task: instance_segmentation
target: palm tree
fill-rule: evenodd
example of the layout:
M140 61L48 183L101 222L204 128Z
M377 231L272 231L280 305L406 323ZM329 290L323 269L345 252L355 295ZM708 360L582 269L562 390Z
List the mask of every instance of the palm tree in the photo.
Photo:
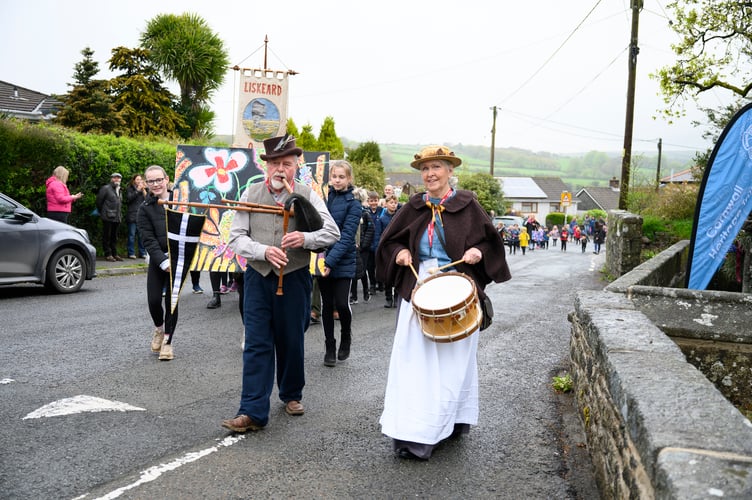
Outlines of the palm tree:
M229 58L223 42L200 16L190 13L178 14L161 14L149 21L140 41L142 47L150 51L150 57L155 67L162 71L167 79L176 81L180 87L180 98L181 108L189 125L191 138L207 134L211 129L211 124L214 114L206 105L212 94L222 83L229 65Z

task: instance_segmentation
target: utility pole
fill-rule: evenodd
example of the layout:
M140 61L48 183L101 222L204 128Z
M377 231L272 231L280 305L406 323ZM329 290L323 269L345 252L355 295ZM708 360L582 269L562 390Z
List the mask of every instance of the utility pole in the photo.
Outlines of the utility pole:
M662 151L662 138L659 138L657 147L658 147L657 171L656 174L656 193L658 193L660 186L661 159Z
M493 123L491 131L492 135L491 147L490 160L490 174L493 178L494 174L495 150L495 142L496 124L497 110L497 106L493 106L491 109L493 110Z
M626 210L629 191L631 159L632 139L634 116L635 85L637 56L639 52L638 41L638 35L639 13L643 6L643 0L631 0L632 18L631 35L628 66L628 84L624 139L624 146L620 186L619 209Z

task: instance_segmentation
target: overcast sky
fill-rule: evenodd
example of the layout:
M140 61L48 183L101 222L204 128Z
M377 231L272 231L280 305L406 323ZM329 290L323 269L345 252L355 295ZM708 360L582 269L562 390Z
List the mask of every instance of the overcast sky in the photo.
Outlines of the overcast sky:
M498 108L495 145L558 153L623 150L631 13L629 0L446 1L442 0L319 1L140 0L114 1L92 0L1 0L0 80L48 94L67 92L83 47L91 47L104 79L114 76L106 68L113 47L136 47L148 20L161 13L197 12L225 42L232 64L248 68L263 68L265 35L269 38L268 68L299 72L290 78L289 113L299 128L310 123L316 135L325 117L334 117L337 134L355 141L375 141L379 143L491 145L494 105ZM703 150L710 146L690 121L703 118L690 103L687 117L671 125L657 115L662 103L657 84L647 76L675 59L669 45L676 39L668 27L666 0L645 0L640 22L633 151L657 152L657 140L662 137L664 150ZM237 73L228 69L226 82L213 98L217 134L232 134ZM721 105L730 98L720 93L707 96L711 105Z

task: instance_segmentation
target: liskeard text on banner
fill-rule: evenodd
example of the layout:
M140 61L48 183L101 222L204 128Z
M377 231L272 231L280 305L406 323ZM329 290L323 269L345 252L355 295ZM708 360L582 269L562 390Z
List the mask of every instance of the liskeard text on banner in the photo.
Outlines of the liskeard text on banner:
M263 140L284 134L286 130L288 110L288 73L284 71L278 71L259 69L243 69L241 73L238 97L237 123L235 129L234 142L249 147L259 148L263 147Z

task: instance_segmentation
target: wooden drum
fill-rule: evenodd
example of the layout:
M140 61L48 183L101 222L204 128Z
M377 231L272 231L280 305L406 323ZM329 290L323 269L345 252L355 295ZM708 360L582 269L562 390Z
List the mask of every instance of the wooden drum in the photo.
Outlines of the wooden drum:
M427 278L412 291L411 304L419 319L423 334L433 341L442 343L458 341L469 336L479 328L482 318L482 314L475 284L471 278L462 273L450 271L434 275Z

